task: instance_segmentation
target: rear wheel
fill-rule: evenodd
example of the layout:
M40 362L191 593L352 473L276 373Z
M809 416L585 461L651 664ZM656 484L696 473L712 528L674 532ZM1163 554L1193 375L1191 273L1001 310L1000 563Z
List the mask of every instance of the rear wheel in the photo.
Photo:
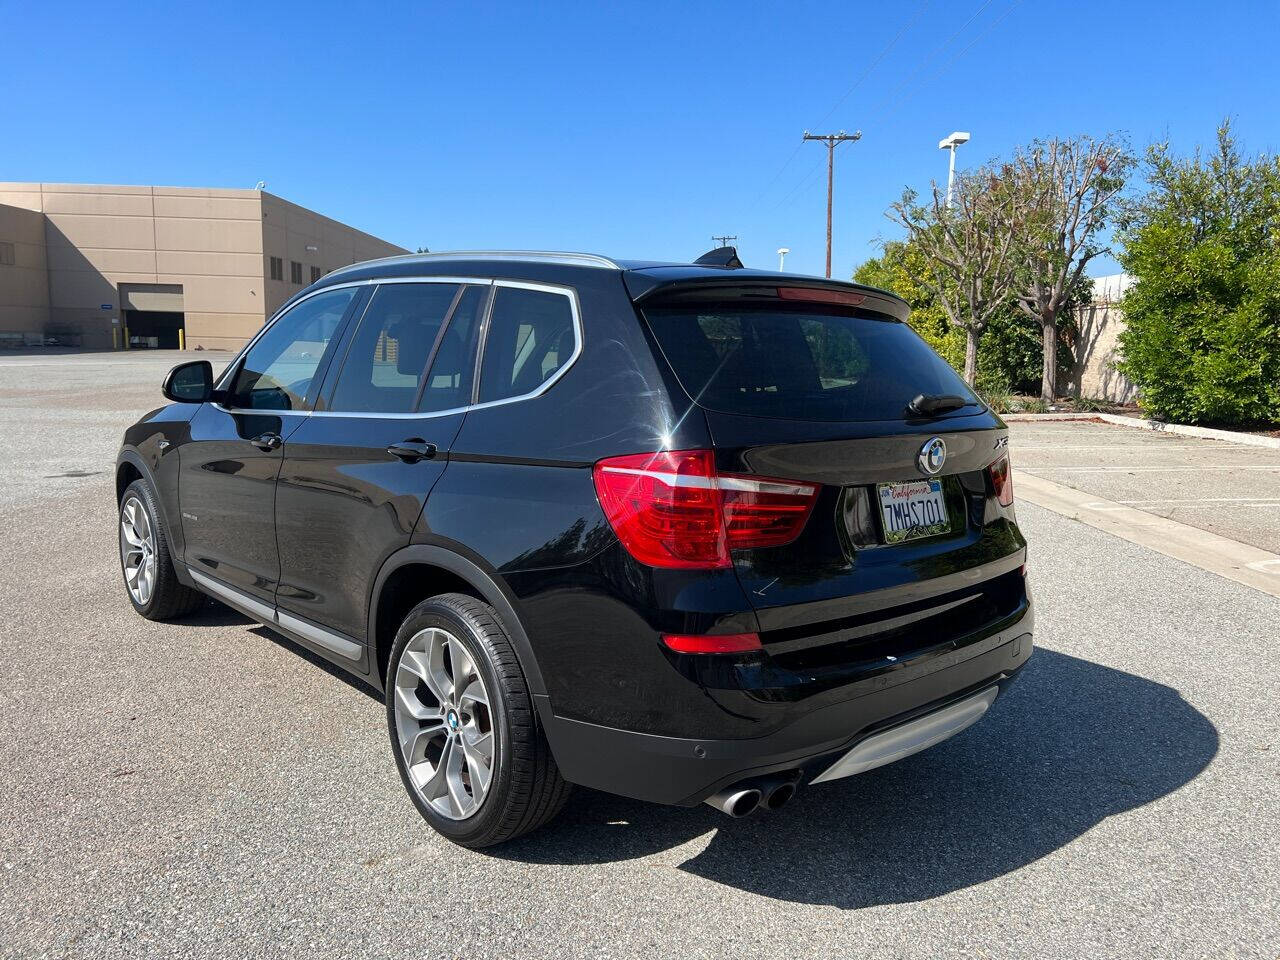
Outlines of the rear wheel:
M555 766L514 649L491 606L462 594L445 594L423 601L408 614L397 635L388 663L386 700L391 745L402 780L423 817L441 834L460 845L477 848L504 842L543 825L562 808L570 789Z
M122 571L128 596L135 610L147 619L163 620L189 613L206 603L207 599L201 592L180 583L174 570L166 534L159 518L159 509L153 493L145 480L139 479L130 484L121 499L119 521L119 542Z

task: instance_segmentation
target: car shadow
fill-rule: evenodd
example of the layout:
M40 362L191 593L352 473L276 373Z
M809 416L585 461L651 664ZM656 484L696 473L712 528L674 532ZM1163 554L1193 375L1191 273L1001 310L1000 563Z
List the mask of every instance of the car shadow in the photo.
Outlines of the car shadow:
M180 625L200 627L245 626L248 632L268 640L322 670L352 688L382 703L382 694L375 687L269 627L210 597L208 602L195 611L173 619L169 622Z
M492 855L517 861L559 864L605 863L651 855L715 832L709 843L680 867L700 877L780 900L853 908L925 900L1001 876L1063 847L1108 817L1149 803L1192 781L1216 755L1219 736L1213 724L1167 685L1043 648L983 721L949 741L898 763L848 779L802 789L784 811L734 821L702 804L695 809L662 807L581 789L558 819L536 833L491 851Z

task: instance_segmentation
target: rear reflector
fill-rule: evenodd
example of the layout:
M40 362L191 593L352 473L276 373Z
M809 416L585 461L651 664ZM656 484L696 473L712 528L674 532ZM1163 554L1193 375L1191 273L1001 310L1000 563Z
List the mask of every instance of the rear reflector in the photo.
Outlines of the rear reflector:
M745 475L717 473L711 450L693 450L630 455L602 460L595 465L593 475L600 503L619 540L638 561L654 567L696 569L722 568L731 566L730 550L779 546L793 541L803 529L818 495L818 485Z
M777 291L779 299L841 304L856 306L862 304L865 299L865 295L857 292L826 288L779 287Z
M994 491L1001 505L1007 507L1013 505L1013 487L1010 456L1006 455L988 467L988 472L992 480Z
M757 633L726 635L680 635L662 634L663 644L674 651L689 654L721 654L742 653L763 649L760 639Z

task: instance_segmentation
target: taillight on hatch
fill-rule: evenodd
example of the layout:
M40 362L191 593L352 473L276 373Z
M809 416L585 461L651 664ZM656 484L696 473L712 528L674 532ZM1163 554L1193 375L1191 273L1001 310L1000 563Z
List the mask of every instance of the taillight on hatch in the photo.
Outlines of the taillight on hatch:
M1006 507L1013 505L1013 486L1010 457L1006 455L988 467L988 472L991 478L994 490L1000 504Z
M730 567L730 550L779 546L793 541L802 531L818 495L818 486L746 475L717 473L710 449L639 454L605 459L594 465L594 480L600 502L614 531L628 551L640 562L656 567L698 569Z

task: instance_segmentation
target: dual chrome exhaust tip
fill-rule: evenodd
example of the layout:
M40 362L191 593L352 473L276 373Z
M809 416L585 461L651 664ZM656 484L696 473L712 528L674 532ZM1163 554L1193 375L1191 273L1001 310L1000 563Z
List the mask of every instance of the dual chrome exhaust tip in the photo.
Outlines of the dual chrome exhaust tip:
M704 801L732 818L742 818L760 809L775 811L780 809L793 798L798 787L799 775L797 771L790 774L772 775L741 782L712 794Z

